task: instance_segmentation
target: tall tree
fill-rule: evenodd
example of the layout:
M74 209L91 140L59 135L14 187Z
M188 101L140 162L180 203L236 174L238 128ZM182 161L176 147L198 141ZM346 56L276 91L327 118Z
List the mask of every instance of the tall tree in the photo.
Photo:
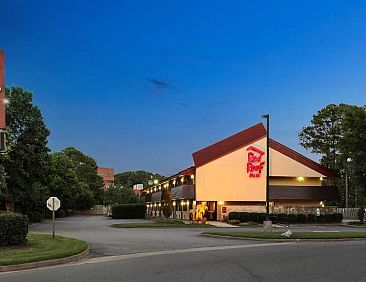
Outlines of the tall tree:
M74 165L72 161L64 152L58 152L51 155L50 160L50 180L49 184L50 190L50 195L58 197L61 201L63 210L65 208L70 208L74 209L76 206L76 202L80 195L80 185L78 181Z
M103 200L103 179L97 173L97 165L95 160L89 156L86 155L80 151L72 147L68 147L62 151L69 157L72 162L74 166L78 181L78 182L83 183L81 187L83 192L81 195L83 195L84 201L79 201L79 205L86 207L90 205L82 204L86 201L96 204L101 204Z
M134 192L131 188L116 186L111 186L105 191L104 196L104 203L105 205L124 204L131 203L135 203L138 201L136 196Z
M6 113L7 126L7 152L3 159L3 163L7 177L7 186L5 198L13 203L16 210L25 213L31 210L41 209L48 195L48 178L49 160L47 142L47 138L50 133L44 122L40 109L33 105L32 94L18 87L13 87L9 92L8 88L6 92L9 103Z
M166 178L166 177L159 174L149 172L145 171L126 171L128 172L119 173L115 175L115 185L118 186L122 186L128 188L132 188L134 184L142 184L145 186L143 187L148 187L148 181L152 179L154 180L155 179L159 181Z
M303 128L299 135L301 145L315 153L320 154L322 164L339 172L342 177L334 182L339 188L343 203L345 202L344 181L346 173L350 176L350 190L351 194L350 201L353 205L362 204L365 196L366 170L366 108L352 105L342 104L338 105L330 104L314 115L310 126ZM357 203L362 199L361 203Z

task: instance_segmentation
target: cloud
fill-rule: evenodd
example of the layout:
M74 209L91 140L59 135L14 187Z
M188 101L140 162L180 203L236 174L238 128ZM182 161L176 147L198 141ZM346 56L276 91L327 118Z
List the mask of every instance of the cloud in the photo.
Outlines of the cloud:
M189 107L189 105L183 102L180 102L177 104L183 107L187 107L185 108Z
M173 85L164 80L160 79L152 78L154 79L148 79L148 83L149 81L156 89L161 90L177 90L177 88Z

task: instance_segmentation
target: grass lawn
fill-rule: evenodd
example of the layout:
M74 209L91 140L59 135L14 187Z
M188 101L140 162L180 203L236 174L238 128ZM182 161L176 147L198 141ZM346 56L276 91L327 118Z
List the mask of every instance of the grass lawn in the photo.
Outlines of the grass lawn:
M366 238L366 232L293 232L291 239L335 239L356 238ZM266 232L260 231L262 232L206 232L202 233L202 234L227 236L245 238L273 239L280 239L287 240L279 235L284 232Z
M364 222L356 221L352 221L347 223L350 225L355 225L366 226L366 223Z
M185 223L176 221L177 222L168 222L170 221L165 222L161 222L157 221L159 222L149 223L135 223L117 224L113 224L112 227L121 228L206 228L215 227L209 224L202 224L198 223L186 224Z
M28 238L28 245L21 247L0 247L0 266L33 262L66 257L77 254L83 251L87 248L87 244L83 241L71 238L58 236L54 239L52 239L52 235L32 233L28 233L27 240Z

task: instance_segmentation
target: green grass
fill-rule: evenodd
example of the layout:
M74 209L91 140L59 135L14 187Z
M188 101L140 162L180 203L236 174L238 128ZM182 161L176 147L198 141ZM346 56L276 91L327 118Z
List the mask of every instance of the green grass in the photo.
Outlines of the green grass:
M366 225L366 223L364 222L356 221L352 221L347 223L350 225L360 225L361 226Z
M293 232L291 239L336 239L357 238L366 238L366 232ZM266 232L260 231L262 232L205 232L201 234L206 235L217 235L234 237L247 238L271 239L280 239L287 240L279 235L284 232Z
M176 222L178 221L171 222L167 221L169 222L164 222L144 223L135 223L117 224L113 224L112 227L121 228L206 228L215 227L209 224L202 224L198 223L186 224L182 222Z
M83 251L87 248L87 244L83 241L71 238L58 236L54 239L52 239L52 235L45 234L29 233L27 237L28 241L27 245L23 247L0 247L0 266L33 262L61 258L71 256L79 253Z

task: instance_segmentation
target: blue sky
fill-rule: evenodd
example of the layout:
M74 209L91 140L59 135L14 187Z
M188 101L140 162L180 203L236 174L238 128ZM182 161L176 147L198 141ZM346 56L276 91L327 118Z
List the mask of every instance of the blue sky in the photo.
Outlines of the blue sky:
M366 100L366 1L48 1L0 0L0 47L5 49L7 87L20 86L33 92L35 104L40 107L51 133L49 145L53 152L71 145L94 157L100 166L114 167L118 171L143 169L170 175L192 164L191 153L261 121L261 113L271 113L271 134L274 139L315 159L298 145L298 132L309 123L313 114L329 103L346 103L364 105Z

